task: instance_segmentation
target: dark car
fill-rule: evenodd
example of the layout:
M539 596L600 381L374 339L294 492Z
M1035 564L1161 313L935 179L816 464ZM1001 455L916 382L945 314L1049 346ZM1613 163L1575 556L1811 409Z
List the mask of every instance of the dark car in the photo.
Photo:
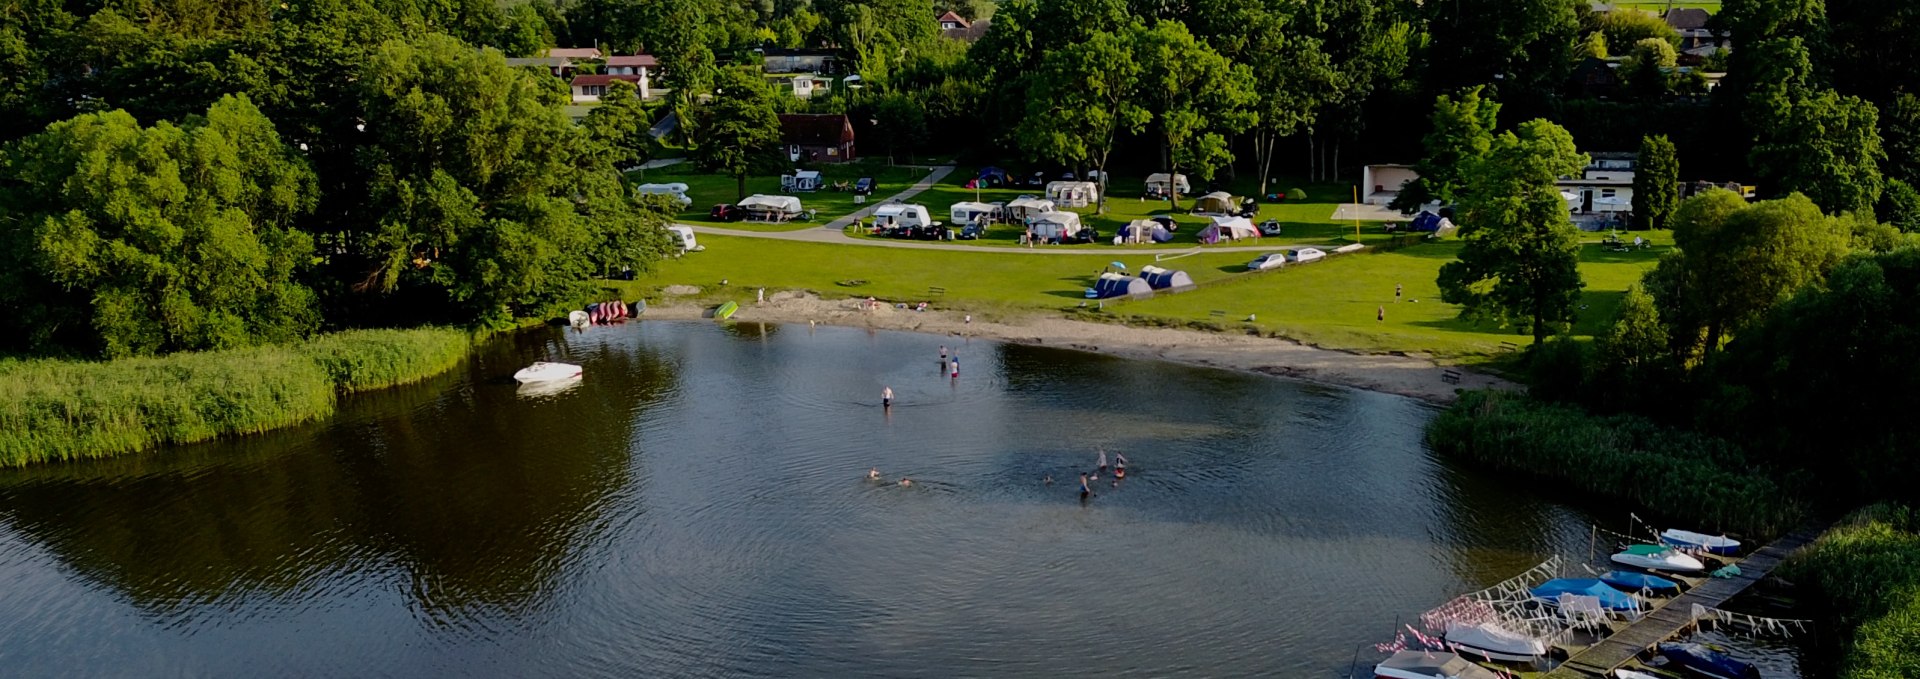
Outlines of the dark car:
M1097 231L1091 228L1084 228L1072 235L1062 238L1060 242L1064 244L1093 243L1100 241L1100 237Z
M870 177L861 177L856 182L853 188L853 192L859 195L869 195L876 189L876 183L874 179Z
M947 240L948 230L946 226L939 224L935 224L907 228L910 233L908 237L917 240Z
M1244 217L1251 219L1258 216L1259 208L1259 203L1254 199L1250 197L1243 200L1237 216Z
M710 209L708 217L711 220L729 222L738 221L745 218L745 211L740 209L738 206L730 204L717 204Z
M973 240L983 237L987 228L985 224L980 222L974 222L966 225L956 234L955 238L966 240Z

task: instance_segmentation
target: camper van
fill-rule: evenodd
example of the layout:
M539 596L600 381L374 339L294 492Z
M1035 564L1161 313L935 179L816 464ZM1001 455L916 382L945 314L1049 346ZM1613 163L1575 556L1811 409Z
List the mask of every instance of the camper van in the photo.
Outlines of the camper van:
M697 243L695 234L691 227L682 225L671 225L666 227L682 250L687 252L698 251L702 249Z
M684 183L651 183L637 185L634 190L637 194L648 195L664 195L671 196L682 209L690 206L692 202L690 198L685 195L689 187Z
M930 217L928 210L923 205L894 203L879 206L873 211L874 226L885 228L894 228L898 227L913 228L929 226L935 223Z

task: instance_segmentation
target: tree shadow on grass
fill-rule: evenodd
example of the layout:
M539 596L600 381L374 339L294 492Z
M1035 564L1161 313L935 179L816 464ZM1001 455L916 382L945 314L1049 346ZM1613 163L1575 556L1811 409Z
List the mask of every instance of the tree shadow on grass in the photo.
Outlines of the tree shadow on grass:
M1587 290L1582 292L1573 331L1577 335L1597 335L1605 331L1616 313L1619 306L1625 295L1625 291L1599 291Z
M1591 244L1581 247L1580 258L1581 263L1654 263L1667 253L1674 250L1673 246L1663 245L1620 251L1610 249L1606 246L1598 244Z

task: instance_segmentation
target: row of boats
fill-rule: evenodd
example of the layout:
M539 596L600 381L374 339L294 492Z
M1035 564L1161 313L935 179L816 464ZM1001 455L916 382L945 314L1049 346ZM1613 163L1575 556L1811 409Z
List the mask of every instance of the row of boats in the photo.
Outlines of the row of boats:
M1609 557L1619 567L1589 578L1551 578L1527 588L1510 611L1498 615L1460 616L1448 623L1442 639L1423 638L1434 650L1400 650L1373 669L1377 679L1496 679L1501 676L1474 661L1536 665L1549 655L1554 634L1576 628L1592 628L1616 613L1632 619L1650 607L1647 599L1680 595L1683 583L1669 576L1705 574L1709 566L1699 555L1737 555L1741 542L1730 538L1681 530L1667 530L1658 535L1658 544L1633 544ZM1655 650L1667 667L1710 679L1760 679L1757 669L1709 646L1692 643L1661 643ZM1663 679L1641 671L1617 669L1616 679Z

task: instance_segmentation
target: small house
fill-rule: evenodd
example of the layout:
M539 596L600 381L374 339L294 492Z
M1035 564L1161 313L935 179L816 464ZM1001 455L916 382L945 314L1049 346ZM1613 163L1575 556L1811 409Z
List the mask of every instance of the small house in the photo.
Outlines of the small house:
M1597 152L1590 154L1592 160L1579 177L1563 178L1555 182L1564 196L1571 194L1569 201L1572 211L1578 214L1624 213L1631 210L1636 159L1637 154L1632 152Z
M646 98L645 83L645 76L637 75L620 75L591 74L575 76L570 83L573 103L578 104L600 101L608 92L612 83L616 81L628 82L635 86L637 96Z
M834 50L804 49L766 48L761 50L763 72L771 74L810 73L821 74L836 73L838 68L838 55Z
M854 130L848 117L843 114L779 114L782 137L782 142L786 147L789 160L795 162L828 162L832 163L849 162L855 159L855 141Z
M1047 184L1045 188L1046 197L1058 206L1067 207L1085 207L1098 203L1098 186L1092 182L1082 181L1055 181Z
M947 11L936 18L942 37L948 39L971 43L976 41L985 34L990 27L991 19L969 20L953 11Z

